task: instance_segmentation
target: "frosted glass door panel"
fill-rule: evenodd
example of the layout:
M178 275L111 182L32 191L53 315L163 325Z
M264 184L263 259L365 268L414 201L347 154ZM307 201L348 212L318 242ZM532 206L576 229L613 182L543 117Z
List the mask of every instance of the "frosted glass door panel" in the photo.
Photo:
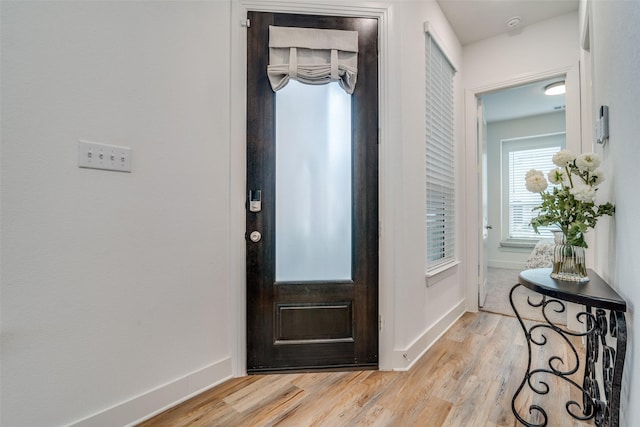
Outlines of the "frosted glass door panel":
M335 83L317 86L290 81L287 86L276 93L276 281L281 282L295 281L350 280L352 276L351 175L351 97Z

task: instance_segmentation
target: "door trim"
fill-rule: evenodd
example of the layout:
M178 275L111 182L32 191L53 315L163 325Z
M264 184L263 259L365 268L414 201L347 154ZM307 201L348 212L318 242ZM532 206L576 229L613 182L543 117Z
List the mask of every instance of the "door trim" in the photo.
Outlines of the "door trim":
M388 77L399 72L399 61L390 61L389 44L391 6L371 7L343 5L284 3L276 1L242 1L232 3L231 18L231 47L230 52L231 66L230 109L231 113L229 154L230 158L229 255L228 285L229 297L229 338L232 363L232 375L236 377L246 375L246 311L245 234L246 212L245 208L246 168L246 72L247 68L246 53L246 28L241 24L246 23L247 11L257 11L277 13L295 13L374 18L378 19L379 115L379 219L380 223L379 244L379 314L384 324L379 333L379 370L391 370L393 355L393 317L394 297L392 285L395 266L392 242L395 222L393 188L396 177L392 175L393 153L388 144L392 124L389 106L390 95L399 86Z
M558 76L566 76L566 80L571 84L571 95L567 90L566 107L567 116L566 121L567 148L577 152L581 152L581 134L582 130L580 121L581 113L580 96L579 65L577 62L569 66L543 72L526 74L509 79L470 89L464 89L464 112L465 140L472 143L475 149L467 150L465 156L465 169L467 173L465 177L465 187L470 188L476 188L476 169L478 160L477 133L477 98L488 93ZM477 270L479 263L479 229L482 225L478 223L479 196L476 191L467 193L467 202L469 209L465 225L466 253L463 255L467 261L466 278L466 311L477 312L479 308L477 298L479 287Z

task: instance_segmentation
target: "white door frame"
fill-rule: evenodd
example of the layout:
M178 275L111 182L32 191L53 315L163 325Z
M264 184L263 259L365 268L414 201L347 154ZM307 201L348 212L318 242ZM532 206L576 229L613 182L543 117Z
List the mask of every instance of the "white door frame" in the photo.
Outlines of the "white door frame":
M487 163L485 162L487 151L487 142L486 138L487 132L487 125L484 113L484 108L481 98L476 98L477 103L476 110L477 125L476 129L478 130L477 137L478 157L477 170L478 184L477 182L478 200L480 204L478 208L480 227L479 246L478 273L478 302L479 306L484 306L486 298L487 266L487 253L488 229L487 200L481 199L487 195L486 187L488 183L486 182L487 172Z
M579 63L570 66L538 73L525 74L514 78L471 89L465 89L464 97L465 137L467 149L464 162L466 174L465 179L465 185L468 190L467 195L468 212L465 225L466 235L466 251L464 255L467 261L466 280L466 310L473 312L478 312L478 294L479 290L478 275L480 239L482 224L478 222L481 217L480 208L480 196L477 190L478 186L476 181L477 177L478 154L482 148L478 147L477 126L477 98L488 93L555 77L564 76L567 87L565 102L566 106L566 148L578 153L582 151L580 88Z
M229 274L229 307L228 330L232 363L232 373L235 377L246 375L246 302L245 245L246 129L246 18L248 10L275 13L302 13L307 14L378 18L379 56L379 212L380 227L379 248L379 315L385 319L385 326L379 333L379 370L390 370L393 352L393 319L394 295L392 286L395 267L393 252L394 204L392 199L394 178L391 157L393 151L389 144L392 125L389 100L397 85L389 76L395 74L398 61L392 61L389 57L389 38L391 23L390 17L392 5L378 2L375 6L353 6L343 3L310 3L264 0L232 1L231 38L231 84L230 163Z

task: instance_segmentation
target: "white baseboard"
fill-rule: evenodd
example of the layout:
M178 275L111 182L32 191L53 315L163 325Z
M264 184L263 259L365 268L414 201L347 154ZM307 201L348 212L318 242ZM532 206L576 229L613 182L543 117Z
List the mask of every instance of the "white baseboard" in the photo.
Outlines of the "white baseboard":
M133 426L231 378L232 374L231 358L227 358L218 362L124 402L85 418L70 425L70 427L94 427ZM393 355L392 369L398 371L405 371L410 369L415 363L465 312L465 300L462 300L405 349L394 350Z
M433 326L428 329L412 343L404 349L396 349L393 353L392 369L395 371L408 371L445 332L466 312L465 307L465 300L462 300L454 307L437 321Z
M202 392L231 378L231 358L226 358L176 380L142 394L136 397L90 416L72 424L71 427L97 427L132 426L180 403Z

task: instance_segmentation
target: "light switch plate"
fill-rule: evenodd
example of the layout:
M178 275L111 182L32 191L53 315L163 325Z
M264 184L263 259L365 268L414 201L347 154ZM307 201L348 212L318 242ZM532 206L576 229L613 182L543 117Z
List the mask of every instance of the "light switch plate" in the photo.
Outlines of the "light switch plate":
M78 141L78 166L82 168L100 169L105 170L125 172L131 172L131 165L132 149L128 147L104 144L86 141Z

